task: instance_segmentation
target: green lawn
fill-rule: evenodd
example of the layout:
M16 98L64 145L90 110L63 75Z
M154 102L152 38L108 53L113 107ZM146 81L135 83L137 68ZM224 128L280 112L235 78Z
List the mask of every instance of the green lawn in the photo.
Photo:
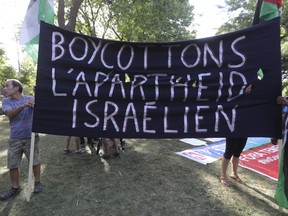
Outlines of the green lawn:
M269 216L274 215L286 215L288 211L280 211L274 201L274 196L276 185L276 181L242 168L238 171L247 185L240 185L231 181L231 187L227 188L219 184L219 161L205 166L179 156L174 153L192 147L175 139L127 139L127 149L121 153L121 158L112 158L106 161L95 154L95 149L92 153L87 145L85 154L77 155L73 152L68 155L63 154L63 137L54 135L41 135L42 178L43 192L37 195L32 194L30 202L26 201L28 166L26 157L23 161L21 172L21 186L23 190L20 195L7 201L0 202L0 215L22 216L81 215L142 216L171 216L210 215L214 216L249 215ZM10 186L9 172L6 167L7 145L9 133L8 122L6 116L0 116L0 193L6 191ZM74 144L70 144L73 149Z

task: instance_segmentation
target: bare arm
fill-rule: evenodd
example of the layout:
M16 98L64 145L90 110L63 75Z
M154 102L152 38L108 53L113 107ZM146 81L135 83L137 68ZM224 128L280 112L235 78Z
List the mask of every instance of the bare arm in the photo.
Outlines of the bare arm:
M285 97L279 96L277 98L277 103L283 105L288 106L288 101Z
M31 100L27 101L18 107L14 109L6 111L5 114L9 119L12 119L13 118L19 113L26 107L29 107L34 108L34 102L35 104L34 100Z

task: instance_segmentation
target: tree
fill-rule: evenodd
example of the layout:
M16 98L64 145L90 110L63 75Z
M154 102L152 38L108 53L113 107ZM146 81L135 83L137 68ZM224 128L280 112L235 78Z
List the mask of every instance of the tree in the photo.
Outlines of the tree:
M191 26L194 16L193 11L194 7L189 5L189 0L183 0L179 1L175 0L151 0L147 1L133 0L84 0L82 3L78 13L76 25L76 31L85 34L104 38L128 41L151 42L170 41L174 41L186 39L190 39L195 37L195 31L191 30Z
M134 0L119 0L113 2L111 5L111 10L113 14L112 29L119 40L131 41L152 42L174 41L195 38L195 31L188 30L194 18L193 11L194 7L189 5L189 0L152 0L148 1Z
M76 26L76 31L87 35L99 37L104 37L103 33L109 24L109 10L107 10L108 6L107 1L103 0L85 0L79 9Z
M84 0L58 0L58 14L57 12L58 19L58 23L59 27L72 31L76 30L75 29L77 16L79 9L81 5Z
M25 59L24 57L24 61L20 64L20 70L18 78L20 82L24 85L25 94L33 94L33 88L35 84L36 78L36 66L32 60L27 55Z
M257 0L225 0L225 6L219 6L226 14L227 12L228 21L218 29L217 34L231 32L247 27L251 26L256 8ZM282 64L282 68L283 82L287 82L288 74L288 13L288 7L283 7L281 18L281 42ZM288 84L284 83L283 87Z
M0 48L0 83L3 85L7 79L12 78L18 79L24 86L25 92L27 94L33 94L33 86L35 85L36 75L36 66L32 60L27 56L24 60L20 65L20 70L18 74L15 69L15 68L8 64L7 59L5 55L5 51L4 50ZM2 93L2 88L1 91Z
M218 6L223 12L227 14L227 19L228 21L226 22L218 29L217 34L221 34L229 32L231 32L245 28L252 25L253 20L257 2L257 0L225 0L225 6Z
M10 65L8 64L4 49L0 48L0 84L3 85L8 78L16 78L17 74L15 69Z

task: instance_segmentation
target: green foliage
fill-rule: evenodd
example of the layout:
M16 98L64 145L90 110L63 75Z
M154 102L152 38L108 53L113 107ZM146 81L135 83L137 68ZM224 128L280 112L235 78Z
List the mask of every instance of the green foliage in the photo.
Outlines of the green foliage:
M1 86L4 85L5 81L9 78L16 78L16 72L14 68L10 65L8 64L7 59L5 55L5 51L4 50L0 48L0 84Z
M255 9L256 11L257 0L225 0L225 6L219 7L222 8L224 13L227 13L228 21L223 25L219 28L217 34L221 34L238 30L251 26L254 17ZM281 19L281 42L282 62L282 66L283 82L287 82L288 78L288 11L287 7L284 3L283 5ZM287 85L283 85L283 87L285 86Z
M18 79L23 85L25 95L26 94L33 94L33 86L35 85L36 77L36 65L32 62L30 58L25 58L20 67L20 71Z
M82 3L77 20L76 31L93 36L127 41L150 42L175 41L194 38L195 38L195 31L191 31L191 26L194 16L193 11L194 7L189 5L189 0L183 0L179 1L175 0L151 0L147 1L133 0L86 0Z
M219 6L223 11L223 12L227 14L227 22L226 22L218 29L217 34L221 34L229 32L231 32L245 28L252 25L253 20L257 2L257 0L225 0L225 6Z
M175 0L152 0L148 1L132 0L120 0L114 2L111 6L115 20L113 20L115 29L120 40L131 41L152 42L175 41L194 38L195 36L195 32L187 30L193 20L193 11L194 7L190 6L188 1L184 0L179 1Z
M7 79L12 78L16 78L17 76L15 69L11 66L7 65L1 65L0 68L0 81L1 85L5 85L3 84L5 83Z
M84 0L79 9L76 26L76 31L85 34L92 36L96 36L100 37L100 36L107 21L107 13L105 1L101 0Z
M17 79L23 84L24 88L24 93L27 94L33 94L33 86L35 85L36 75L36 67L35 65L30 58L26 57L22 63L21 63L20 67L20 71L18 74L16 71L12 66L8 64L7 59L5 55L5 51L4 50L0 48L0 81L1 87L3 86L7 79L9 79L13 78ZM1 94L3 94L3 92L1 88Z

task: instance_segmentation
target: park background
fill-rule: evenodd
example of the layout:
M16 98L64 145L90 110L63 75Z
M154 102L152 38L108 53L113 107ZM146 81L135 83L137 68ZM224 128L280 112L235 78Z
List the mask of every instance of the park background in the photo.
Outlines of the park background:
M24 189L20 195L14 199L1 203L0 210L0 215L180 215L285 215L288 211L279 209L274 200L274 195L277 182L248 170L240 168L240 173L247 185L232 184L229 188L223 188L219 181L219 170L220 164L216 162L205 166L176 155L175 152L187 149L187 145L175 139L127 139L127 149L121 153L121 159L112 158L108 161L103 160L88 149L84 155L63 155L63 137L41 134L42 178L44 189L43 193L32 196L30 203L26 202L25 190L27 183L28 162L24 160L21 172L21 187ZM203 29L209 23L213 23L220 15L225 17L224 22L212 33L221 34L234 31L250 26L252 22L257 0L242 1L238 0L214 1L219 3L220 13L202 23L198 22L196 17L201 17L206 12L198 13L193 5L197 1L188 1L158 0L151 1L75 0L71 1L55 0L55 24L66 29L101 38L129 41L155 42L176 41L211 36L211 32L198 34L199 29ZM8 28L13 30L8 34L1 34L0 43L0 81L2 85L8 77L16 77L25 85L26 93L32 93L32 88L35 83L36 65L18 43L20 30L23 20L19 20ZM8 119L4 116L0 116L0 191L7 190L9 183L9 173L6 167L6 161L9 132ZM286 7L288 1L284 0L281 21L282 73L283 77L283 95L286 95L287 80L288 34L288 15ZM14 19L17 13L3 8L1 23ZM6 40L7 36L15 42L17 48L8 56ZM2 3L14 8L20 1L5 1ZM11 60L11 55L16 59L16 63ZM1 32L7 32L5 28L1 27ZM26 1L26 9L30 1ZM207 5L212 1L205 1Z

